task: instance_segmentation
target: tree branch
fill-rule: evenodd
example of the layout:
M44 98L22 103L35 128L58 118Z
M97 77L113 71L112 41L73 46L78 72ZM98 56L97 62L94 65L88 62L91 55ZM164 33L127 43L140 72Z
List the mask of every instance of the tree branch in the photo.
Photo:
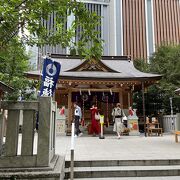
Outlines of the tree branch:
M14 8L17 9L23 4L27 1L29 0L23 0L19 5Z

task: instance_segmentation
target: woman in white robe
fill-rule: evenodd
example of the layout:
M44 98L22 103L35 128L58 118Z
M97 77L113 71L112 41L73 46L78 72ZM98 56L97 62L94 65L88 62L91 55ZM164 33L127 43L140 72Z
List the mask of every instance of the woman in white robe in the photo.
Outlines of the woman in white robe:
M117 132L118 139L120 138L121 134L124 130L123 117L125 116L123 110L121 108L121 104L119 103L118 102L116 106L113 110L112 113L114 124L114 126L113 131Z

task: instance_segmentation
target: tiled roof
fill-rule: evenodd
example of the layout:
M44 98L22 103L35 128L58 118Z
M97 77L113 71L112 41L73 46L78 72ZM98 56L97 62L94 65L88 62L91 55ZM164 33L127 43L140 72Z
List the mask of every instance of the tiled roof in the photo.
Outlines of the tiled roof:
M13 90L13 88L5 84L4 82L0 81L0 90L8 92L12 92Z
M52 56L53 60L61 63L61 70L60 74L61 78L70 79L68 78L87 79L124 79L122 80L129 79L156 79L160 79L162 76L158 74L154 74L141 72L134 67L133 62L125 56L110 56L102 57L101 64L108 68L106 69L111 69L111 71L92 71L86 70L80 71L72 70L81 66L86 60L82 60L76 57L57 55ZM32 71L34 72L28 72L28 74L36 75L41 74L37 71Z

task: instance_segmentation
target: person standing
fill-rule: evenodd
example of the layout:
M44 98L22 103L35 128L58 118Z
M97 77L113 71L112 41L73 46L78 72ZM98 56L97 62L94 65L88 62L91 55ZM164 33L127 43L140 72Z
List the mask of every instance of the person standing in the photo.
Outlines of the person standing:
M100 129L99 120L95 118L95 114L98 114L99 113L97 107L93 104L91 108L90 107L91 115L91 133L94 135L99 135L100 131Z
M114 130L117 134L119 140L121 135L121 134L124 130L124 126L122 118L123 118L124 114L123 110L121 108L121 104L119 103L117 103L115 108L112 110L112 113L114 124L113 132Z
M75 104L74 102L75 111L74 109L74 114L75 128L75 137L83 135L82 134L82 133L79 128L80 121L82 117L82 114L81 109L76 102Z
M130 106L128 111L130 116L133 116L134 115L134 111L131 106Z

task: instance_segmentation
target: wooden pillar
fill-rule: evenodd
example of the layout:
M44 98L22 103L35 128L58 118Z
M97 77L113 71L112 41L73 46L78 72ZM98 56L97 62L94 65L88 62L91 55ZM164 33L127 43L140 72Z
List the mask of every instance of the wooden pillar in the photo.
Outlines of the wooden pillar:
M70 135L71 131L71 127L72 117L72 101L71 103L72 97L72 91L70 88L68 91L68 119L67 126L67 130L66 134L69 135Z
M3 136L3 114L0 110L0 156L2 152Z
M3 139L4 135L4 130L5 124L4 126L5 120L4 115L4 111L1 110L1 104L3 93L3 92L0 88L0 156L2 152Z
M133 106L133 91L131 89L128 93L128 108L131 106Z
M144 90L144 82L142 82L142 99L143 113L144 127L145 136L147 136L146 131L146 124L145 111L145 103Z
M3 94L2 90L0 88L0 110L1 108L1 102Z
M128 95L128 109L131 105L131 92L129 90Z
M122 89L120 89L119 94L119 101L121 105L122 109L123 107L123 93Z

